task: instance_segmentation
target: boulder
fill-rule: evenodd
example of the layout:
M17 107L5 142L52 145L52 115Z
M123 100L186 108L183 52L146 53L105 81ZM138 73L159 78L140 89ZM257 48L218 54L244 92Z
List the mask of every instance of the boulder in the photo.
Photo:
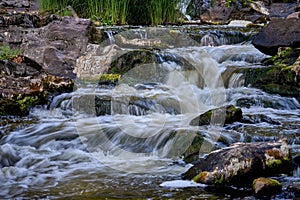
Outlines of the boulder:
M210 110L204 113L193 119L190 123L190 125L197 126L210 125L218 125L231 124L237 121L241 121L243 117L242 114L242 110L239 108L237 108L232 105L227 105L229 106L224 106L220 108Z
M233 10L233 7L217 6L216 6L207 10L205 13L201 14L200 18L202 22L206 23L219 24L224 24L228 23L229 20Z
M21 47L24 55L34 60L43 66L47 72L53 75L57 76L70 77L74 78L76 76L73 72L76 63L76 59L83 54L86 50L88 43L92 40L95 30L92 21L88 19L81 19L69 17L62 17L49 23L49 24L43 27L34 29L28 30L22 41Z
M288 145L286 140L282 140L278 142L268 143L261 142L253 143L237 143L225 148L211 152L204 158L200 160L192 167L182 175L183 179L189 179L199 183L203 183L211 185L229 185L246 186L252 184L254 179L264 176L276 176L280 174L290 174L293 170L293 165Z
M44 70L41 65L29 58L24 56L18 56L14 58L7 60L0 60L0 115L27 115L31 107L41 104L46 104L48 100L50 94L54 93L58 93L72 91L73 87L73 80L65 78L58 77L51 75L47 74Z
M78 77L85 80L94 81L98 80L103 74L108 73L108 71L113 61L117 59L118 57L128 51L122 50L119 46L115 45L102 46L100 45L94 44L90 44L87 46L87 50L84 55L78 58L76 62L76 67L75 65L74 73L76 73Z
M253 42L252 42L254 46L262 52L269 55L276 55L279 47L291 47L295 48L300 47L300 19L294 18L291 18L287 19L274 19L254 37Z
M269 66L264 67L252 68L245 72L245 86L250 86L254 87L259 88L269 93L282 95L283 96L295 97L298 100L300 100L300 72L299 68L300 58L299 60L300 54L300 48L296 49L286 48L285 50L281 50L284 48L280 48L280 51L278 54L265 61L264 64Z

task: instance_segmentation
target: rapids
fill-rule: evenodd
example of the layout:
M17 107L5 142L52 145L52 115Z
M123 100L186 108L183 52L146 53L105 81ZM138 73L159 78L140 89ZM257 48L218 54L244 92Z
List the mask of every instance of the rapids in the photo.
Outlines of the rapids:
M207 190L205 185L178 181L180 175L192 165L183 163L181 156L199 133L204 136L205 140L198 155L203 156L212 150L236 142L273 141L284 137L288 138L293 155L300 154L300 103L294 99L266 93L258 89L244 86L244 75L239 73L231 73L231 67L244 68L261 67L260 62L268 56L261 53L246 41L231 44L223 37L224 44L215 43L209 35L197 46L166 48L157 53L159 62L153 65L142 65L131 70L124 75L116 86L106 87L91 83L77 82L73 92L55 96L48 105L33 108L27 118L2 117L0 131L0 199L23 199L83 199L113 199L117 198L150 199L169 198L178 199L214 199L231 197ZM210 109L231 104L242 108L244 116L252 123L236 123L225 127L213 126L193 127L188 124L194 117ZM284 187L294 184L300 189L299 167L292 177L282 177ZM116 42L113 33L107 32L111 44ZM185 66L178 62L182 58L191 66ZM140 37L145 40L149 35L145 30Z

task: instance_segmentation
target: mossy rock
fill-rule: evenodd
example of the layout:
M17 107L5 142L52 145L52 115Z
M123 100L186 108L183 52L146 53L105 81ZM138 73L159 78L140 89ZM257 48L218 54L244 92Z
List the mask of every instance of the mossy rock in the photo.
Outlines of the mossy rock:
M18 95L20 96L6 99L0 99L0 114L1 116L8 115L13 115L24 116L28 114L31 108L37 105L46 103L44 97L41 97L37 95Z
M150 50L134 50L136 51L131 51L127 53L124 54L117 59L112 62L111 65L110 69L108 70L107 74L118 74L122 75L126 73L130 70L140 65L151 63L155 63L156 59L155 58L155 54Z
M262 177L258 178L253 181L253 189L256 195L259 196L271 196L280 193L282 190L282 184L278 181L274 179Z
M224 106L219 108L210 110L202 114L195 118L191 121L190 125L199 126L208 125L212 124L217 125L231 124L237 121L241 121L242 117L242 111L240 108L236 108L236 107L232 105L227 105L229 106Z

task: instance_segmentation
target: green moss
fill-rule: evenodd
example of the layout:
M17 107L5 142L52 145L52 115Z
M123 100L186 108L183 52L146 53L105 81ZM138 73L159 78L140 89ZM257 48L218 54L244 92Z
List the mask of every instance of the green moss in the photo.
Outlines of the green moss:
M120 80L121 76L120 74L104 74L100 76L99 80L99 84L112 84L114 85Z
M205 171L204 171L200 173L193 178L192 181L199 183L204 182L205 179L206 181L206 178L209 172Z
M275 159L267 161L267 163L266 163L269 168L273 168L278 167L281 165L282 165L282 160L278 159Z
M19 96L16 101L18 103L21 113L28 113L30 108L36 105L40 102L40 100L38 96L27 96L25 97Z
M221 177L215 177L214 179L214 183L215 185L219 185L223 184L225 179L225 175L223 174L221 174Z

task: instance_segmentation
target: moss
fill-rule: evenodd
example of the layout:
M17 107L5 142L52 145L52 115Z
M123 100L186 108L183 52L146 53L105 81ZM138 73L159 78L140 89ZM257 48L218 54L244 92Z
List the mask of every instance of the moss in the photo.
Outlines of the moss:
M121 76L120 74L104 74L100 76L98 84L113 85L114 85L120 80Z
M193 178L192 181L199 183L201 183L205 182L206 179L207 181L207 177L209 173L210 172L204 171L200 173Z
M268 168L272 168L279 167L281 164L282 166L282 160L278 159L272 159L274 160L270 160L266 162L266 163L268 167Z
M223 174L222 173L220 177L216 176L214 179L214 183L215 185L219 185L224 184L225 179L225 175Z
M40 100L38 96L25 96L27 97L18 96L17 100L15 101L18 103L21 113L28 113L31 107L35 106L35 105L39 104Z

